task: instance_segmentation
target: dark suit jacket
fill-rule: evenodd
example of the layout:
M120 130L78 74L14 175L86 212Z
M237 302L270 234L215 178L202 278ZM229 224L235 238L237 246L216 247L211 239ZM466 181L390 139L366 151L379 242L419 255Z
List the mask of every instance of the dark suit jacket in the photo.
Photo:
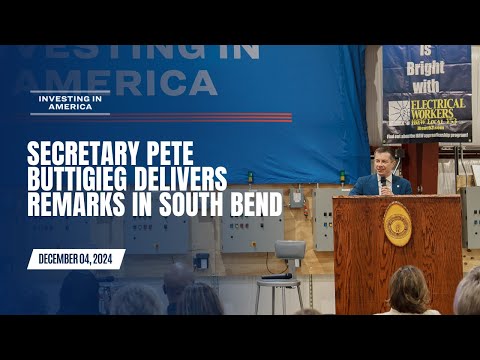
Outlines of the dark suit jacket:
M358 178L357 182L348 195L379 195L379 191L377 173L372 175L366 176ZM411 185L409 181L401 177L392 174L392 192L396 195L403 195L412 194L412 190Z

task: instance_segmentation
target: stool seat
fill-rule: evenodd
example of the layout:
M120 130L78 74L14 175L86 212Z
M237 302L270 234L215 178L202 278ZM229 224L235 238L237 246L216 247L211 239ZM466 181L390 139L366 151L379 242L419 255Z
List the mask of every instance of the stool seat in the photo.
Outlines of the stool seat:
M300 286L300 280L294 279L260 279L262 280L257 280L257 286L283 287L296 286Z
M275 289L278 287L282 288L282 296L283 314L286 314L285 289L288 288L292 288L296 287L298 293L299 301L301 309L303 309L303 304L300 287L301 281L296 279L258 279L257 282L257 291L255 309L255 315L259 314L258 313L258 307L260 291L260 287L264 286L272 288L272 315L276 314L275 313Z

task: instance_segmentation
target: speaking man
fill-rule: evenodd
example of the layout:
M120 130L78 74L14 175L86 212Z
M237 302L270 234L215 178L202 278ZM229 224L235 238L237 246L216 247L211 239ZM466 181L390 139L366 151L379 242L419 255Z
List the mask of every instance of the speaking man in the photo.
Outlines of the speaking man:
M391 174L396 164L395 156L393 149L386 147L380 147L375 150L374 159L376 174L360 177L357 181L354 187L350 191L349 195L403 195L412 194L412 190L411 183L407 180L401 177Z

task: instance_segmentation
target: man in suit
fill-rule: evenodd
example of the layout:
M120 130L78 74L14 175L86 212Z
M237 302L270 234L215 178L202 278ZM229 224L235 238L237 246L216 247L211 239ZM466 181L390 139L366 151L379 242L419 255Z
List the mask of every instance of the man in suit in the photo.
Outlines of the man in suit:
M412 194L412 188L410 182L404 178L393 175L392 172L396 164L395 155L393 149L386 147L380 147L375 150L374 159L376 174L366 176L358 178L357 182L348 195L403 195Z

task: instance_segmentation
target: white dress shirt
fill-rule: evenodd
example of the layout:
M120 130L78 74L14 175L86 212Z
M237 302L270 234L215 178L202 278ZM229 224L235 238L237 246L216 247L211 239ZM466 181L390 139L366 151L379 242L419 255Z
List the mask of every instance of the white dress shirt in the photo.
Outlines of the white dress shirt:
M392 189L392 174L391 174L387 177L386 178L386 185L391 191ZM377 174L377 177L379 189L379 195L381 195L381 191L382 185L381 180L381 176Z

